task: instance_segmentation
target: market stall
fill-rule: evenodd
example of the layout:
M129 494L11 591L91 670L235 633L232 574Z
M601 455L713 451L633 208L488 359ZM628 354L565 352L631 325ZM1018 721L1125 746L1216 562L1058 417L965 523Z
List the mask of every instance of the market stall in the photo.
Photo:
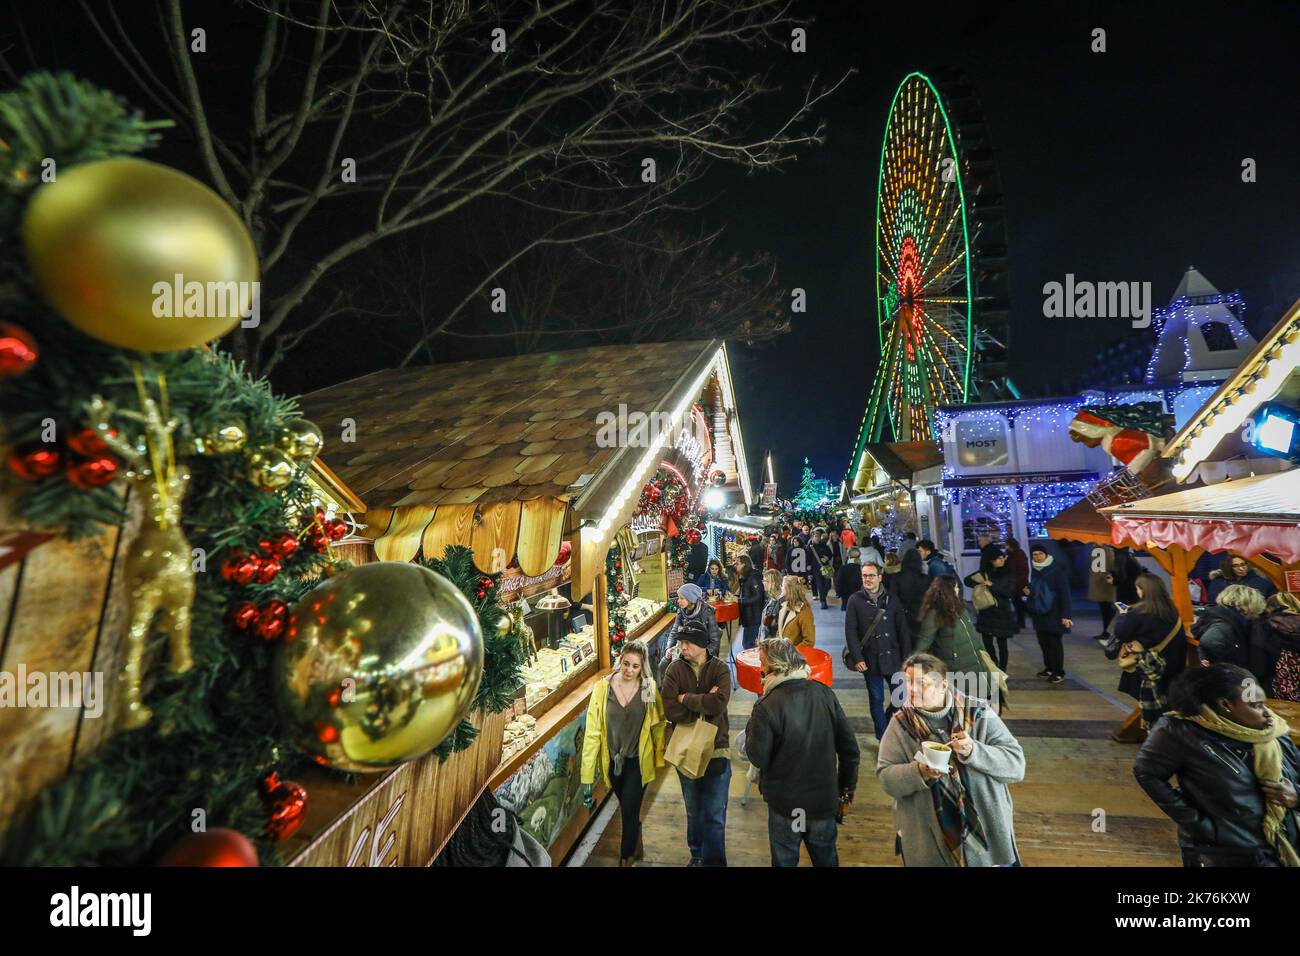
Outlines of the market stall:
M680 582L686 557L677 542L705 484L736 488L747 504L750 490L725 348L719 341L594 348L377 373L304 397L304 405L321 421L353 421L356 437L329 464L370 506L359 521L378 558L408 561L463 544L480 572L500 574L498 588L526 657L522 682L500 725L486 729L499 756L484 778L455 801L463 814L486 785L559 862L591 818L575 795L586 707L595 680L607 673L625 640L653 640L671 621L669 598Z

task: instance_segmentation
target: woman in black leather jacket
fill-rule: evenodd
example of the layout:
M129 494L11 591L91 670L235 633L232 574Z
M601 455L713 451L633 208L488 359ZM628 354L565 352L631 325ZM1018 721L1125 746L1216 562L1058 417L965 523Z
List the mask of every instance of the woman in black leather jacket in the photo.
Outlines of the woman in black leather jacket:
M1286 721L1266 708L1262 691L1250 672L1236 665L1222 663L1188 669L1170 688L1171 713L1153 729L1135 760L1134 777L1159 808L1177 823L1185 866L1300 866L1300 792L1300 751L1288 737ZM1177 775L1178 787L1169 782Z

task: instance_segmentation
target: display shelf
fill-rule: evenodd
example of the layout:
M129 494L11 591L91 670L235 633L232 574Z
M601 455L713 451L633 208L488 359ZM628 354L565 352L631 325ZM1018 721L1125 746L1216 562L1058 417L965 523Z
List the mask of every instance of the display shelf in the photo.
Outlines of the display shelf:
M538 719L535 735L525 746L503 761L490 779L489 786L494 790L509 780L550 738L557 731L565 726L586 708L596 681L602 676L598 673L594 673L552 706Z

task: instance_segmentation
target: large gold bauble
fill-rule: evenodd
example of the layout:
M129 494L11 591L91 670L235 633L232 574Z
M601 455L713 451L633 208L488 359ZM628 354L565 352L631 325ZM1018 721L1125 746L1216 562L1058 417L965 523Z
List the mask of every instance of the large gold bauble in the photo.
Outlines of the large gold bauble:
M229 332L251 308L252 285L260 275L253 239L238 216L216 193L195 179L168 167L138 159L120 158L87 163L60 172L55 181L37 188L24 215L23 236L29 265L44 295L65 319L90 336L118 347L162 353L196 346ZM177 275L184 295L177 302Z
M285 453L274 447L265 446L255 450L248 455L247 462L248 476L250 481L261 490L269 492L284 488L292 482L297 472L298 466Z
M483 674L484 646L478 618L469 602L446 578L422 566L405 562L375 562L344 570L306 594L293 610L274 662L273 685L278 706L290 737L319 763L344 771L373 772L391 768L430 752L456 727L472 705Z
M323 447L323 438L320 429L313 423L304 419L293 419L283 424L277 437L277 446L296 462L300 464L310 463Z

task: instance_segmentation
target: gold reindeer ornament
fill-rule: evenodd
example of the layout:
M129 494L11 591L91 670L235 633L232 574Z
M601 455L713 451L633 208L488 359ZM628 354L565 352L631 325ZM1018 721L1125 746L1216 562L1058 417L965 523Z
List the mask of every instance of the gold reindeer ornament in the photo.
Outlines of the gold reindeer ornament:
M139 532L125 558L124 567L130 604L125 665L118 677L122 693L122 718L124 729L140 728L151 720L151 712L141 699L145 652L149 636L157 630L168 635L170 671L183 673L193 666L190 643L191 613L195 590L191 548L181 528L181 510L190 479L189 470L175 460L172 438L178 423L146 392L137 368L137 383L142 410L118 409L97 395L85 406L88 419L102 439L129 466L125 474L143 496L145 514ZM144 435L133 444L123 433L115 433L109 421L114 418L140 424ZM166 402L165 384L160 381L162 402Z

